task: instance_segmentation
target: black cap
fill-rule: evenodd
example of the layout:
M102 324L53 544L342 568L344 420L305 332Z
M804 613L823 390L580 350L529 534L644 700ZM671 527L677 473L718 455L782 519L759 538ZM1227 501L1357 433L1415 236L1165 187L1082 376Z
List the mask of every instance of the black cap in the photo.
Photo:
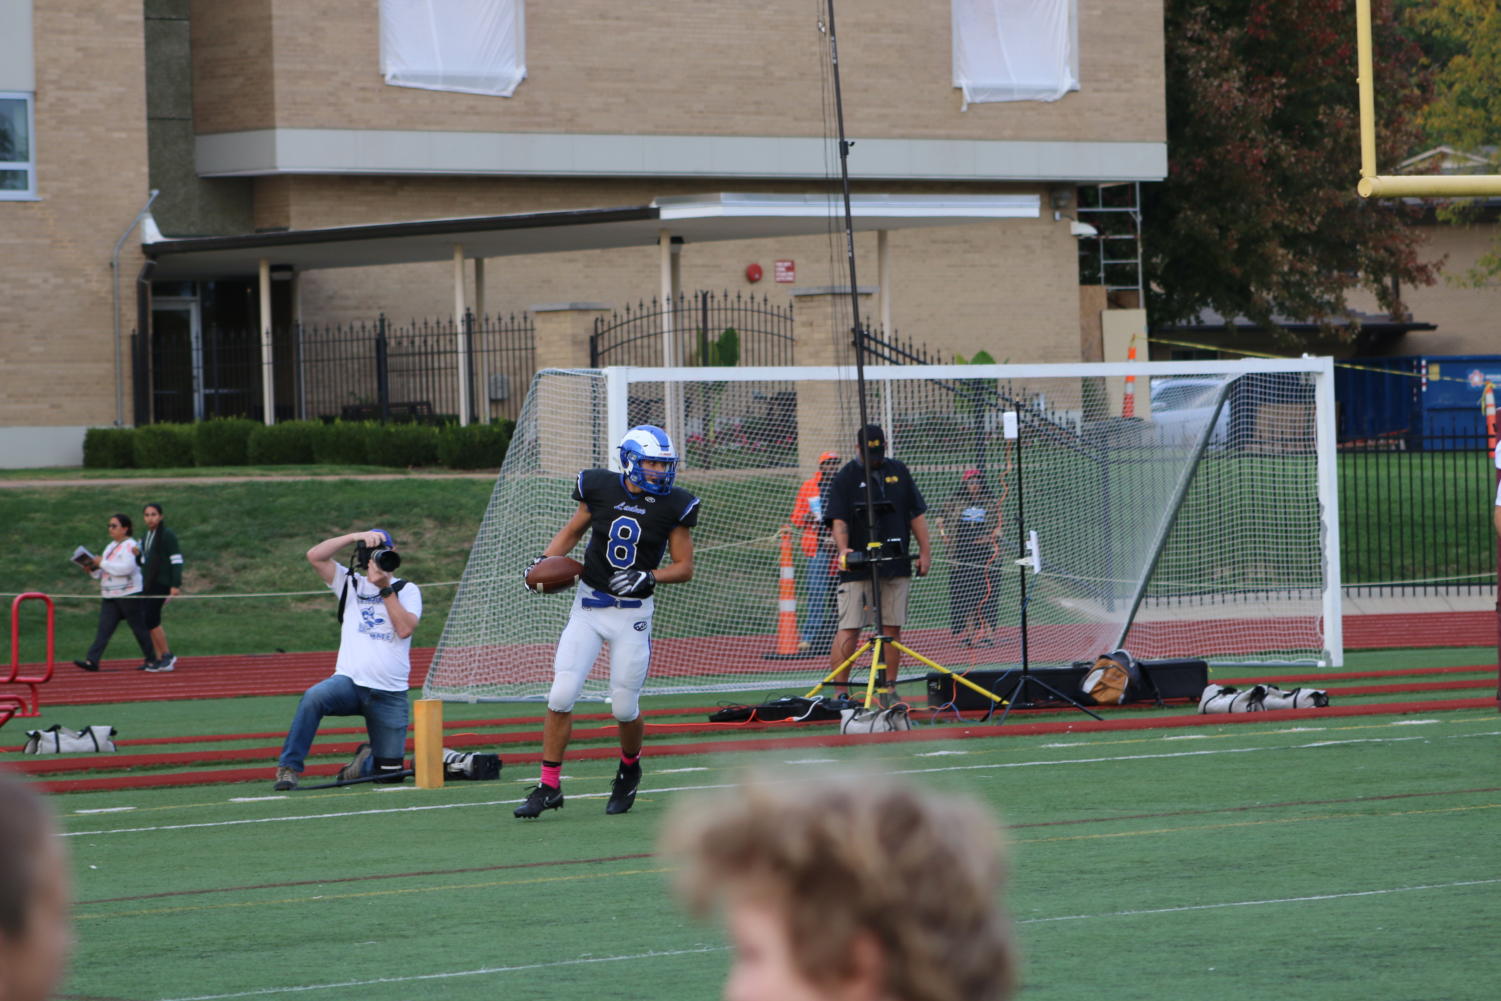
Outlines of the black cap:
M863 454L868 454L873 461L883 458L886 445L886 440L884 432L880 426L875 424L868 424L862 428L857 437L857 448Z

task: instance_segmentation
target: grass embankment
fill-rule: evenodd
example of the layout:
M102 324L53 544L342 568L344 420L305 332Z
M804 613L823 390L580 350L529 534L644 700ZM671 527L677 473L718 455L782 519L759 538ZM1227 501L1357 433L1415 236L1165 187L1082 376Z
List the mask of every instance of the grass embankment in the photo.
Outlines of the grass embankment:
M424 585L425 615L414 642L435 645L455 590L440 583L459 579L493 488L489 479L415 475L409 478L369 480L350 478L172 484L33 487L0 490L0 524L6 525L9 594L31 590L57 595L57 657L63 661L82 656L96 631L99 586L67 560L77 544L98 553L107 542L106 521L116 511L131 515L143 535L140 511L145 502L160 502L184 549L184 596L170 603L163 622L174 651L182 656L333 649L337 644L333 598L325 593L288 594L318 590L322 583L303 558L308 547L324 538L374 526L388 528L398 540L404 559L401 573ZM41 605L30 601L23 605L21 660L38 661L44 657ZM135 645L124 627L118 630L105 657L137 656ZM0 628L9 645L9 616Z

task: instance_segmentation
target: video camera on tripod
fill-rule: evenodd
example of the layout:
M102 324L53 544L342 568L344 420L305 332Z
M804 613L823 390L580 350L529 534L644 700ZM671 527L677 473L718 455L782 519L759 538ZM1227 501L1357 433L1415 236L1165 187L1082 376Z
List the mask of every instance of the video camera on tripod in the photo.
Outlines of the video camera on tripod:
M840 566L841 570L853 570L872 565L910 559L910 555L906 552L906 543L904 538L890 538L869 544L865 551L853 550L841 557Z

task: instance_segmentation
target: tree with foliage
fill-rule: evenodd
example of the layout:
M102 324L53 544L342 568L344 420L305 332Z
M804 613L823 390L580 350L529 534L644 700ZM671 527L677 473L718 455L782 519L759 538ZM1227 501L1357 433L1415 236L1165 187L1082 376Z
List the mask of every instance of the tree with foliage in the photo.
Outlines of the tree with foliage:
M1405 0L1404 22L1409 25L1435 73L1433 101L1423 109L1420 119L1431 145L1446 145L1467 154L1485 156L1491 160L1490 172L1501 172L1501 156L1496 147L1501 144L1501 6L1494 0ZM1458 284L1487 285L1501 270L1501 239L1464 275L1450 276ZM1436 207L1438 218L1449 223L1467 223L1480 217L1485 208L1479 199L1452 199Z
M1150 314L1155 325L1187 321L1207 308L1229 318L1244 316L1267 329L1278 329L1274 316L1322 322L1329 331L1340 331L1349 289L1370 288L1386 308L1396 311L1395 284L1432 284L1433 268L1419 259L1420 236L1407 226L1414 212L1400 203L1361 200L1355 190L1359 174L1359 131L1354 0L1166 0L1166 84L1169 169L1168 179L1144 192L1143 234ZM1391 164L1413 150L1428 86L1419 49L1397 29L1390 0L1374 0L1378 160Z

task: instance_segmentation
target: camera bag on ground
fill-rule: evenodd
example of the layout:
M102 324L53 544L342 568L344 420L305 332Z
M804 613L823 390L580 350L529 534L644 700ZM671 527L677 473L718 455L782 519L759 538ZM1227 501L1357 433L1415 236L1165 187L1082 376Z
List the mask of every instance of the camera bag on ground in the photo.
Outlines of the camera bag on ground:
M1316 689L1296 688L1290 691L1283 691L1275 685L1265 685L1266 691L1262 705L1265 710L1320 708L1329 706L1329 697L1325 691Z
M907 731L912 728L908 707L903 703L884 709L847 708L841 711L840 734L882 733L886 732Z
M1266 685L1258 685L1245 690L1238 689L1233 686L1211 685L1204 689L1199 705L1199 712L1204 714L1225 713L1243 713L1265 711L1264 701L1267 691Z
M92 753L117 751L113 738L116 734L115 728L108 725L90 725L81 730L74 730L55 724L47 729L27 731L27 742L23 749L25 754L42 754L88 752Z
M756 706L736 705L724 706L707 717L710 722L746 722L755 721L766 722L790 719L796 721L830 721L840 719L839 700L831 700L821 696L810 698L795 696L784 696Z
M461 752L445 749L443 755L445 779L456 780L494 780L499 778L503 764L498 754L490 753Z
M1117 705L1142 698L1149 694L1143 674L1135 659L1124 649L1118 649L1099 656L1082 681L1080 689L1095 705Z
M1286 693L1274 685L1258 685L1246 690L1239 690L1232 686L1211 685L1206 687L1200 699L1199 713L1239 713L1289 709L1324 707L1330 705L1327 693L1321 690L1298 688Z

